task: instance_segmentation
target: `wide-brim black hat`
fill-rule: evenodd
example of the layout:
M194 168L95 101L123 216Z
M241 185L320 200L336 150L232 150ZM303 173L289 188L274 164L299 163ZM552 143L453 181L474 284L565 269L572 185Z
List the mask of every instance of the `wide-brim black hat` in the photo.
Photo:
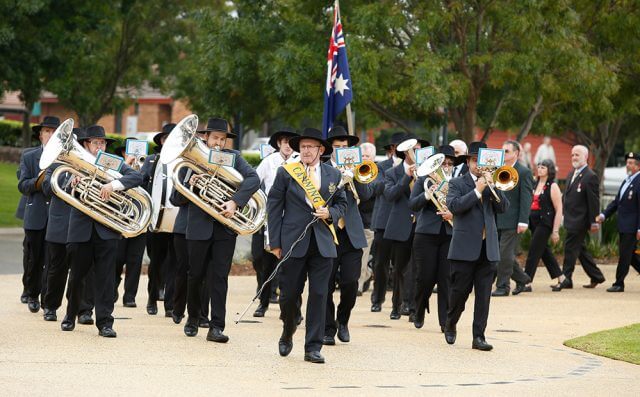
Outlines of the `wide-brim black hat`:
M322 137L322 132L314 128L305 128L302 134L293 137L289 140L289 144L294 151L300 152L299 144L301 139L312 139L317 141L323 145L325 149L323 156L326 156L332 153L333 149L330 143Z
M227 134L227 137L234 138L237 136L235 133L233 133L228 121L222 118L208 118L207 125L205 129L196 131L199 133L219 132L223 132Z
M163 126L162 131L153 136L153 142L158 146L162 146L162 145L161 141L162 137L168 136L173 129L176 125L175 123L168 123Z
M84 136L85 132L84 128L76 127L75 126L72 130L72 135L73 133L78 141Z
M466 158L477 156L479 152L479 149L483 148L487 148L487 144L485 142L479 141L473 141L469 146L468 154L457 156L464 160L468 159Z
M55 129L60 125L60 120L58 117L52 116L45 116L43 120L40 124L36 125L31 128L36 138L39 136L40 131L43 127L47 127Z
M454 161L454 166L456 166L460 164L464 161L464 158L460 157L456 157L455 153L455 149L452 146L448 145L441 145L438 149L438 153L440 153L450 158Z
M277 151L279 150L278 143L279 140L283 137L293 137L298 136L300 135L291 128L286 127L279 130L272 134L269 138L268 144L272 147Z
M105 131L103 127L98 125L93 125L86 128L83 137L78 137L78 142L84 142L82 141L98 138L105 139L107 142L107 144L114 142L114 139L107 137Z
M625 160L632 159L637 160L635 161L640 161L640 152L630 152L625 155Z
M406 134L403 132L396 132L392 134L390 143L382 147L386 150L387 150L391 149L392 145L397 145L403 141Z
M328 134L327 141L332 144L334 140L347 140L349 147L356 146L359 142L359 137L353 135L349 135L343 127L338 125L333 127Z

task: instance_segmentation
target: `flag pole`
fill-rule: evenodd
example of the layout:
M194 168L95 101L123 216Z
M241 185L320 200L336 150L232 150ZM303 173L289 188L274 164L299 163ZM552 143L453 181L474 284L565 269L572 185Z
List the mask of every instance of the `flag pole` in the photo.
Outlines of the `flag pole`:
M346 106L347 128L348 126L348 135L355 135L354 128L354 121L352 115L351 105L349 102Z

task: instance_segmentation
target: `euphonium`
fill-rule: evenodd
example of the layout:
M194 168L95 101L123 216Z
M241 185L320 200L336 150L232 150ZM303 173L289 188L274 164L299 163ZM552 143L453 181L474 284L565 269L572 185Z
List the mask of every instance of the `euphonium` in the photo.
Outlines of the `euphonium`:
M196 136L198 121L197 115L190 115L181 120L171 132L164 143L160 156L160 161L165 165L178 158L183 159L175 165L172 176L175 189L216 220L240 235L252 234L259 230L265 221L266 215L266 195L260 190L256 191L245 206L237 209L232 217L227 218L221 214L223 204L231 199L244 179L240 173L231 167L209 164L210 149ZM194 186L185 187L179 177L180 172L183 167L189 168L197 175L201 175Z
M39 164L41 169L45 169L55 162L63 163L53 171L51 177L51 187L55 195L67 203L103 225L121 233L125 238L134 237L146 231L151 218L151 199L147 192L140 188L135 188L124 191L113 191L107 201L103 201L100 196L101 187L122 175L112 170L103 170L95 165L95 157L82 147L74 138L72 133L73 125L73 119L67 119L56 130L44 148ZM64 173L68 173L73 177L80 177L80 182L73 186L70 192L59 185L59 178Z
M418 141L414 138L410 138L405 140L396 146L396 152L406 152L406 156L408 156L412 160L414 164L416 163L415 150L414 148ZM414 170L414 178L417 178L417 174Z
M440 153L428 157L420 166L417 170L416 173L418 177L426 176L424 183L424 189L427 195L435 205L439 212L444 212L448 211L446 204L446 199L448 191L448 178L442 166L445 159L445 155ZM430 189L435 185L435 190ZM447 221L452 225L452 220Z

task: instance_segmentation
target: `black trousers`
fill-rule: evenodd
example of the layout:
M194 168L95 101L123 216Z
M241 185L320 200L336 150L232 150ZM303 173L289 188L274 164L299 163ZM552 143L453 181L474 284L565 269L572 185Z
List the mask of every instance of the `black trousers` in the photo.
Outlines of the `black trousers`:
M588 229L584 229L579 231L567 231L564 250L565 253L563 267L563 272L566 277L571 280L575 267L576 260L579 260L585 272L590 278L591 281L601 283L605 281L604 275L602 273L595 263L591 255L587 250L585 240L587 236Z
M148 268L148 297L150 303L156 303L159 297L159 291L164 288L165 282L165 277L167 262L169 255L169 247L171 244L172 233L153 233L149 232L147 235L147 251L150 261Z
M296 318L299 310L298 303L302 294L307 276L309 280L308 296L305 323L305 352L320 351L322 347L322 341L324 333L327 291L327 287L332 271L332 259L321 256L317 246L314 233L312 232L307 254L300 258L290 258L281 266L280 281L280 296L279 301L283 322L284 332L292 335L296 327Z
M61 306L69 271L69 261L66 244L47 242L48 258L48 264L46 276L46 292L43 297L42 306L46 309L56 310Z
M489 312L492 284L496 277L497 269L497 263L488 261L486 255L486 243L483 242L480 257L477 261L462 261L450 260L451 268L451 280L449 310L447 316L447 323L451 325L457 324L465 307L465 304L472 290L475 289L474 317L473 322L473 337L484 337Z
M438 284L437 304L438 302L438 321L441 326L445 325L448 308L449 304L450 264L447 258L451 239L451 236L443 229L440 234L426 234L416 233L413 242L413 250L414 260L417 269L415 298L416 314L417 321L424 321L425 311L430 312L429 307L429 300L435 285Z
M386 291L388 280L388 275L392 253L393 240L383 239L384 229L376 229L374 232L374 243L375 247L374 264L374 285L371 297L372 304L382 304L385 300Z
M28 239L25 231L25 234L23 240L23 273L22 277L23 291L22 295L27 296L27 272L29 267L30 255L28 244Z
M25 230L25 235L27 246L29 253L29 258L24 276L27 296L31 299L39 299L42 289L43 269L44 271L46 252L45 238L46 232L46 228L41 230Z
M93 285L86 283L86 288L92 288L95 303L96 323L97 328L112 327L114 320L112 314L114 306L114 280L117 240L104 240L100 238L94 227L89 242L68 244L71 267L71 272L69 278L69 301L67 307L67 316L72 319L78 314L83 292L83 280L93 267Z
M271 253L264 249L264 235L262 229L253 235L252 240L252 250L253 266L256 273L258 290L263 285L275 269L278 262L278 259ZM264 287L260 296L260 304L265 308L269 306L271 296L274 285L277 285L277 276L272 281L268 282Z
M636 233L619 233L619 261L616 270L616 282L612 285L624 287L624 280L628 274L630 265L633 266L636 271L640 272L640 262L638 256L635 252L638 240L636 238Z
M173 237L173 241L175 258L176 270L173 299L173 312L179 316L183 316L185 312L187 302L188 286L187 280L189 267L188 252L188 245L184 234L175 233ZM200 319L206 319L208 322L208 314L209 302L208 291L204 279L199 289L200 293L201 310Z
M530 278L532 282L541 258L549 274L550 278L554 279L563 274L555 257L552 252L548 242L552 232L552 228L541 223L539 214L536 214L537 211L532 211L529 225L532 235L530 246L525 267L525 272Z
M236 243L236 235L230 236L221 224L214 222L212 238L208 240L187 240L189 261L188 280L188 303L187 307L190 321L194 322L201 314L200 290L203 280L206 280L211 308L211 316L210 327L225 330L226 303L228 287L228 279ZM226 238L216 240L216 236Z
M393 241L392 250L394 270L393 273L393 285L392 306L394 311L400 311L401 304L408 301L411 309L415 311L414 302L415 281L413 269L412 254L412 248L414 235L413 231L407 241Z
M140 235L132 238L125 238L118 240L117 247L115 279L115 290L117 290L122 280L122 272L126 264L126 270L124 287L123 302L135 302L140 278L142 263L146 242L146 233Z
M335 336L338 324L348 324L352 310L356 302L358 287L358 280L360 276L362 260L363 250L354 248L349 239L346 229L341 229L337 228L336 231L339 243L337 247L337 258L333 259L332 271L328 283L324 336ZM340 302L337 307L337 314L333 298L333 294L336 288L336 282L338 282L340 287Z

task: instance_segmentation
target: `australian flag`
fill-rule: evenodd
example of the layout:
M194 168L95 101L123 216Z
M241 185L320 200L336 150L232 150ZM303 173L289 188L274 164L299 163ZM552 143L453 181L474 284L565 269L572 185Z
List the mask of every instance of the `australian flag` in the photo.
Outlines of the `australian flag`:
M326 84L324 96L324 102L323 125L322 129L323 137L326 138L334 123L336 116L344 110L347 104L351 102L352 96L351 82L347 58L346 48L340 16L338 0L336 0L334 6L334 22L329 45L327 64L327 71Z

